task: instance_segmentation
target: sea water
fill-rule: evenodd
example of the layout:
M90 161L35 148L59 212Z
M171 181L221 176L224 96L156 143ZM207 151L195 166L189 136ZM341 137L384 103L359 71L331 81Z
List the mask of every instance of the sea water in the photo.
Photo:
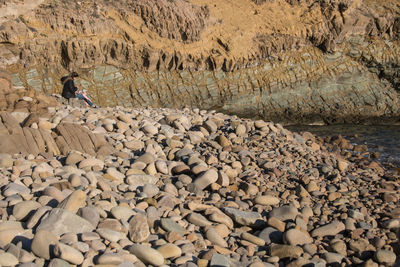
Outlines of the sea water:
M301 125L297 125L295 126L286 126L286 128L292 131L299 132L307 131L322 137L342 135L343 137L347 139L353 144L359 145L363 144L367 145L369 152L379 152L380 155L378 160L390 163L399 168L400 168L400 125L327 125L323 126Z

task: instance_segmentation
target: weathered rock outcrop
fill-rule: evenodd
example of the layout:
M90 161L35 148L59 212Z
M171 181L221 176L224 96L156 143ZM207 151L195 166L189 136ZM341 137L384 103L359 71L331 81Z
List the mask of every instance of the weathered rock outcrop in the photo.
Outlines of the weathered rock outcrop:
M68 122L63 122L59 124L54 124L55 120L59 122L64 118L60 117L56 118L49 111L60 105L54 97L46 96L39 92L34 90L25 90L13 88L10 75L6 72L0 70L0 153L6 153L13 154L17 153L37 155L41 153L47 153L53 156L66 155L71 151L78 151L92 155L108 155L114 152L112 148L102 135L94 133L81 125ZM53 124L46 120L53 116Z
M115 2L86 0L73 2L55 1L45 2L36 9L2 23L0 30L0 64L12 72L15 85L34 88L49 93L60 91L59 77L68 70L78 70L82 75L80 87L87 88L97 103L104 105L183 107L188 106L219 110L244 116L291 121L308 121L323 120L327 122L357 121L370 118L399 116L399 67L400 5L395 1L351 0L329 1L294 0L254 1L247 0L214 2L205 0L122 1Z
M204 29L209 13L207 6L200 7L189 3L185 1L171 1L167 0L153 1L147 1L141 0L128 3L133 9L134 13L141 17L148 29L157 33L160 37L186 42L192 42L200 40L200 32Z
M42 114L47 113L47 107L53 107L59 105L55 98L48 96L43 95L40 91L33 90L32 88L28 89L22 87L18 88L14 88L12 78L6 71L0 70L0 111L6 111L11 112L24 113L28 115L31 112Z
M102 135L92 133L86 128L78 124L66 123L59 124L54 130L41 128L21 127L19 122L9 113L3 111L0 115L0 151L3 153L15 154L17 153L37 155L41 153L47 153L52 156L66 155L72 151L78 151L92 155L108 155L113 153L113 149L106 141Z
M0 3L0 23L1 23L19 16L37 7L42 3L45 1L43 0L30 0L26 1L22 0L1 0Z

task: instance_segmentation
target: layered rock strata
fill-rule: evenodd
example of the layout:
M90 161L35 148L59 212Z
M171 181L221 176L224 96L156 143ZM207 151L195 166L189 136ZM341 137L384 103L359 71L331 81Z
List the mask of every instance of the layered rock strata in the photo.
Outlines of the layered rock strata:
M54 156L64 155L73 150L83 152L92 155L108 155L114 152L102 135L94 134L86 128L76 124L68 123L61 123L52 131L53 124L48 122L44 124L43 120L39 123L39 118L35 113L30 114L24 122L28 127L21 127L19 123L14 116L6 112L0 113L0 149L1 153L15 154L19 153L36 155L43 154ZM30 127L34 123L36 127Z
M68 70L79 70L82 75L81 86L88 88L95 101L102 105L192 107L214 109L239 115L286 121L303 121L348 122L378 117L395 117L399 115L399 4L395 1L297 1L221 1L217 3L205 0L171 1L164 0L109 3L105 1L79 1L68 5L62 1L44 3L40 7L17 18L3 23L0 32L1 42L2 65L13 73L14 83L20 86L31 87L50 93L60 92L59 78Z

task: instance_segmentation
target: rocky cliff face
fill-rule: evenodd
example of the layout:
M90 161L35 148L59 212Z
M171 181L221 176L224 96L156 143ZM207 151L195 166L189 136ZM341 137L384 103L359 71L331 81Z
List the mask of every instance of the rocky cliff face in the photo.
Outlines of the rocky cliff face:
M0 29L0 65L12 73L14 86L30 87L49 93L61 91L59 78L68 71L75 70L81 72L80 86L87 89L99 105L190 107L214 109L237 115L292 122L354 122L374 118L397 118L400 114L399 96L400 72L399 68L400 4L396 1L359 0L319 1L304 0L240 1L181 0L123 1L57 1L46 1L30 10L2 18ZM6 1L0 8L10 6Z

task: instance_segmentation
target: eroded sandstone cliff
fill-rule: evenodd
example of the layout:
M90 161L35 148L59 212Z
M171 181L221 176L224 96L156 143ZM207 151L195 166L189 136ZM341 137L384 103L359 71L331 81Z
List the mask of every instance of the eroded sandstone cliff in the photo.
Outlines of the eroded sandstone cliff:
M397 118L400 113L399 94L400 72L399 68L400 4L393 0L345 0L331 1L325 0L213 1L207 0L71 1L54 0L45 2L27 12L7 15L0 27L0 64L12 73L15 86L31 87L49 93L61 91L59 78L68 71L75 70L81 72L80 86L87 89L99 105L191 107L220 110L231 114L292 122L306 121L355 122L372 118ZM0 8L8 7L7 1Z

